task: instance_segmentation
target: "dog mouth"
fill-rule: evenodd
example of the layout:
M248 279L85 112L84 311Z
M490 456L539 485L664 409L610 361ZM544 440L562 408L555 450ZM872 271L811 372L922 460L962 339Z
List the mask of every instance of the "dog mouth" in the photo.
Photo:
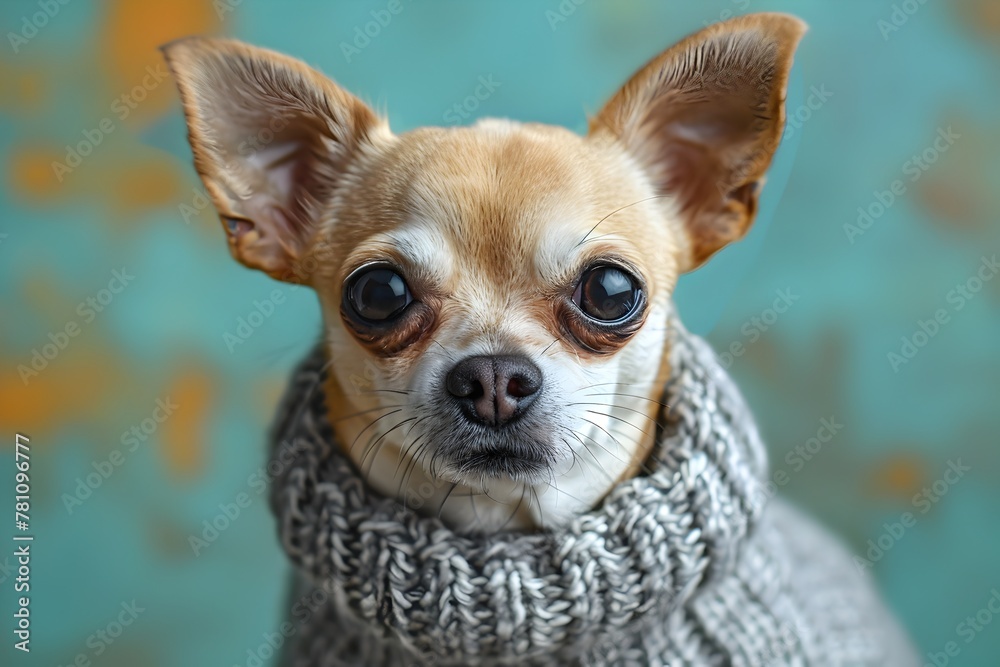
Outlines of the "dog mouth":
M480 477L510 479L516 481L536 481L547 474L551 463L548 459L536 456L528 456L511 447L498 447L470 453L452 465L455 476L463 478L473 478Z
M492 479L498 479L533 483L548 477L555 460L550 448L542 443L535 442L513 443L488 443L474 442L458 447L448 447L440 453L440 459L445 462L441 471L442 476L450 478L454 481L469 483Z

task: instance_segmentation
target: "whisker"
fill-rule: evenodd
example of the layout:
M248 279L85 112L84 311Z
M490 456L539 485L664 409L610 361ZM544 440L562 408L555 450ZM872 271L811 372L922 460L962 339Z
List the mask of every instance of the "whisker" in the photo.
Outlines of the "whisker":
M621 207L613 211L605 216L594 225L575 247L578 247L583 244L599 225L613 215L632 206L654 199L667 197L669 195L655 195L634 202Z
M405 395L408 395L415 392L408 390L386 389L373 389L372 390L358 391L359 394L389 393Z
M574 391L584 391L598 387L615 385L620 386L634 387L651 386L659 383L652 381L648 381L646 382L608 382L591 384L580 388Z
M543 356L547 353L549 349L559 341L559 337L557 335L550 344L543 349L539 356Z
M403 425L412 422L418 418L416 417L411 417L401 421L380 435L376 441L363 454L361 458L360 467L363 475L365 460L369 455L369 454L378 449L380 442L388 442L383 440L389 434ZM377 453L372 458L372 466L377 457ZM372 467L369 465L369 474Z
M519 500L509 516L500 527L497 531L501 531L505 529L517 514L524 500L525 492L528 488L526 484L522 484L522 492ZM529 510L530 508L530 497L529 499Z
M625 449L621 443L606 429L598 423L584 417L582 419L587 422L604 432L615 443L617 447L621 450ZM589 439L593 440L596 442L597 441L592 438Z
M609 406L605 403L595 402L572 402L565 405L571 406L582 405L603 406L612 407L616 409L626 410L640 415L648 419L652 419L642 411L626 406L617 405ZM653 422L659 425L658 422ZM612 415L606 415L610 417Z
M352 452L358 441L363 433L373 426L379 421L399 412L402 412L402 409L396 409L377 418L371 422L363 429L358 433L355 439L352 443L348 451Z
M596 469L606 476L609 481L613 482L614 480L601 465L599 460L596 455L575 431L570 431L578 440L584 448L591 456L594 460ZM617 457L595 440L591 439L591 440L611 456L622 463L627 463L627 462Z
M650 402L669 410L670 406L660 401L647 397L639 395L628 394L617 392L601 392L599 393L585 394L585 396L615 396L633 398Z
M409 407L406 405L392 405L388 406L378 406L339 417L333 420L329 420L330 425L344 420L356 417L379 410L383 410L397 408L402 408Z
M585 434L582 434L597 445L603 449L610 455L620 462L630 466L630 462L625 461L615 456L602 445L599 441ZM648 467L644 461L639 464L641 470L647 474L652 474L653 470ZM615 438L608 433L608 435L613 439ZM574 430L573 433L577 433ZM620 448L620 444L618 442L619 446Z
M421 455L422 455L429 443L424 441L417 450L411 460L404 472L403 478L400 484L399 491L402 491L403 487L408 486L409 480ZM404 511L406 508L406 501L404 495Z
M544 530L545 526L544 509L538 497L537 492L532 486L528 486L529 494L529 510L531 506L530 501L532 496L534 496L536 504L538 508L538 523L540 528Z
M396 476L398 474L400 465L406 460L410 451L421 439L424 435L418 436L408 447L406 444L406 439L417 425L429 417L425 416L412 423L406 434L404 434L399 460L393 474L393 480Z
M598 415L619 421L628 425L645 435L649 436L649 433L623 418L610 414L598 411L587 409L586 412ZM654 420L647 417L651 421L658 426L659 424Z
M452 493L458 485L458 482L453 482L449 490L442 501L436 513L436 517L440 518L444 507L450 497Z
M450 359L455 360L454 354L450 351L442 344L435 338L431 337L431 341L440 347L441 349Z

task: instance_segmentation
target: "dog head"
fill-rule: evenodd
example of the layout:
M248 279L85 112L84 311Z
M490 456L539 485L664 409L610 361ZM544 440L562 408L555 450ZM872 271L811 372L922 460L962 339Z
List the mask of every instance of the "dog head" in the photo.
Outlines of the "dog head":
M638 470L653 444L665 367L666 326L675 280L745 233L754 217L763 176L782 135L784 94L794 49L805 28L796 18L761 13L711 26L663 52L635 74L592 119L585 137L554 127L490 119L461 128L423 128L396 135L374 111L327 78L294 59L232 41L190 38L164 47L180 89L197 169L222 219L231 254L240 262L280 280L312 286L319 298L325 322L324 340L331 360L327 390L333 424L342 445L375 486L413 506L429 506L460 527L482 530L555 524L597 503L615 483Z

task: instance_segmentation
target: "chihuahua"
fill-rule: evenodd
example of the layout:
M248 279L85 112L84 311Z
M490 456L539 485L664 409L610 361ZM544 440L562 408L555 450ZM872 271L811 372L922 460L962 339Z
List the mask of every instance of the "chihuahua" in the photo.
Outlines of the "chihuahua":
M163 47L179 86L196 168L221 217L230 252L239 263L282 281L311 286L319 298L329 369L324 387L330 420L340 445L376 490L440 518L457 531L484 533L557 527L598 504L617 483L640 473L656 439L662 387L668 377L667 328L676 280L746 233L755 215L764 175L783 133L785 92L794 51L806 27L799 19L767 12L718 23L682 40L647 63L591 119L585 136L556 127L488 118L468 127L422 128L396 135L371 107L303 63L280 54L224 39L188 38Z

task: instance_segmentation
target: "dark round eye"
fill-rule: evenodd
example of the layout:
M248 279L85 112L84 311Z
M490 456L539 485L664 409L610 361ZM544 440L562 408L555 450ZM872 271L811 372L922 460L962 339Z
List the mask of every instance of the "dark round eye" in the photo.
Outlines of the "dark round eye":
M351 277L346 292L347 299L355 313L363 319L375 322L383 322L400 314L413 300L407 285L402 276L391 268L378 267L362 271Z
M607 265L602 265L587 270L583 275L572 299L584 314L595 320L603 322L616 322L624 319L633 313L640 301L640 289L635 279L621 269Z

